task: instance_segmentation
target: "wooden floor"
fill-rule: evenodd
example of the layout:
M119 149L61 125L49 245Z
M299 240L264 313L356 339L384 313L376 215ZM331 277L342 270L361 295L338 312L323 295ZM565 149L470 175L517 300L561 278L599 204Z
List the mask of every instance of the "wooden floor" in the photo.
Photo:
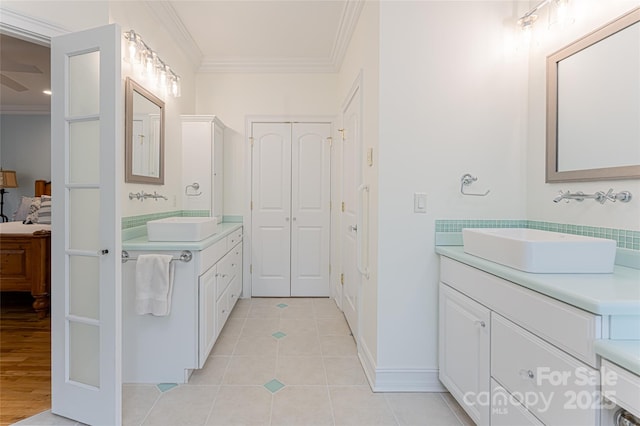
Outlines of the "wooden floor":
M50 317L39 320L31 307L32 299L29 293L1 293L0 298L0 426L8 425L51 408L51 381L50 376L51 360L50 347L51 343L50 334Z

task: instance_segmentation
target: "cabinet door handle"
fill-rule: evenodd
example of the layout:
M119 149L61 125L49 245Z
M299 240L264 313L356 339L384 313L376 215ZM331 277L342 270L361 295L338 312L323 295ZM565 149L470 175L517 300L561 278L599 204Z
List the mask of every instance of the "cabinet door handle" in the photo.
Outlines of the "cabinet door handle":
M484 328L486 327L486 323L483 321L476 321L475 323L481 327Z
M525 379L527 378L532 379L536 378L535 377L535 375L533 371L531 370L526 370L522 369L521 371L520 369L520 376Z

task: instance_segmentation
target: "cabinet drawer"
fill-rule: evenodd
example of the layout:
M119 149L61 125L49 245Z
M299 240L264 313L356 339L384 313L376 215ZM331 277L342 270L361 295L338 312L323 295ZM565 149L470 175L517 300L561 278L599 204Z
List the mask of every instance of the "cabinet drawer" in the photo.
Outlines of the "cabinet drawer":
M242 244L240 243L232 248L229 254L231 257L231 265L232 276L237 277L235 276L241 277L242 273L242 256L243 258Z
M234 275L233 258L231 251L221 259L217 265L218 272L217 279L217 297L220 297L226 289Z
M640 377L603 358L602 363L602 389L603 395L613 402L635 415L636 417L640 417Z
M232 280L228 287L227 293L228 301L228 307L229 313L232 311L240 295L241 287L237 285L240 281L239 277L235 276Z
M526 426L530 425L535 426L545 426L534 416L522 405L515 400L505 389L492 379L491 382L491 426Z
M448 258L442 256L441 265L441 280L447 284L534 333L590 365L596 368L597 358L594 347L594 340L601 337L601 317L571 306L567 304Z
M225 293L223 296L219 298L216 304L217 319L216 330L216 335L219 335L229 315L229 302L228 298Z
M232 232L228 237L227 235L227 243L229 248L233 247L235 245L241 241L242 241L242 237L243 233L242 228Z
M598 425L598 408L600 400L598 395L599 377L598 372L497 314L491 313L491 376L520 401L530 411L545 424L554 425Z
M228 250L227 247L227 240L223 238L223 239L219 241L208 247L201 252L201 262L200 269L198 273L201 274L206 271L223 257Z

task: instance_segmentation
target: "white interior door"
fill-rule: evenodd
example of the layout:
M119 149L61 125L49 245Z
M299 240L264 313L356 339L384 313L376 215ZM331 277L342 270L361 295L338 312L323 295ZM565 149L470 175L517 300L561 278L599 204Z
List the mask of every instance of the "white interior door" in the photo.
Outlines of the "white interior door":
M292 177L291 218L291 296L312 296L317 297L330 295L329 272L330 238L330 159L331 124L327 123L293 123L292 128L292 158L291 173Z
M87 424L98 425L121 425L121 249L119 190L123 174L123 106L120 65L121 30L116 24L53 38L51 43L52 59L52 110L51 119L52 141L52 303L52 412Z
M289 123L252 123L252 241L252 296L264 296L283 297L290 296L291 208L291 128Z
M357 190L361 182L361 168L360 164L361 154L360 115L360 102L359 89L357 89L343 109L342 144L342 194L343 198L341 224L341 248L343 293L342 308L353 335L357 342L358 332L359 294L361 282L361 276L358 270L358 247L359 241L357 233L363 231L358 229L359 194Z

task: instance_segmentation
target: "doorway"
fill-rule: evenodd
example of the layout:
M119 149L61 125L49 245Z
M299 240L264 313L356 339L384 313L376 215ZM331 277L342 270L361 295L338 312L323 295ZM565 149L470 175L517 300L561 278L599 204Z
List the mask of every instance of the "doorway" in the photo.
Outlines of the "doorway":
M330 241L331 122L252 122L250 127L251 155L251 295L255 297L328 297L330 293L329 275Z
M12 221L25 219L11 216L20 206L22 197L34 197L34 182L39 179L50 180L50 97L41 91L50 88L50 50L48 44L41 40L34 43L30 38L14 32L6 32L4 26L0 28L0 72L2 76L0 94L2 168L17 171L19 187L8 191L5 195L4 213ZM33 298L29 292L2 292L0 305L2 360L0 371L0 424L11 424L51 408L51 348L50 316L40 319L32 309Z

